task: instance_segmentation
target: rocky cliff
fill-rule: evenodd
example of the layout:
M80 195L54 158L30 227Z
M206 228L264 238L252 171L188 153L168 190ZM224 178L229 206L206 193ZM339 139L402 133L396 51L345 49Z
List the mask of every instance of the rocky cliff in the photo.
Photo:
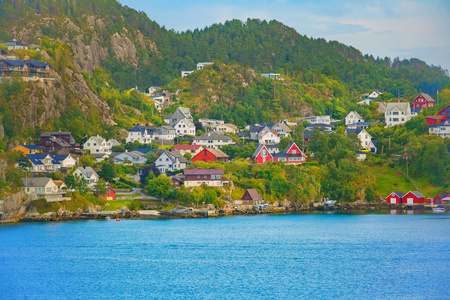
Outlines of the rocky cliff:
M10 196L6 197L2 200L0 200L0 223L6 223L17 222L26 215L27 207L29 204L26 197L24 192L21 191Z

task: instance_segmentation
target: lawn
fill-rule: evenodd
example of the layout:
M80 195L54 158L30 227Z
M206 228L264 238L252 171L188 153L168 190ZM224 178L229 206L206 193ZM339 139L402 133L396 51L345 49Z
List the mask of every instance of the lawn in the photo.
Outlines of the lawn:
M124 206L126 206L134 201L133 199L129 199L125 200L110 200L107 202L111 205L106 207L102 210L117 210Z

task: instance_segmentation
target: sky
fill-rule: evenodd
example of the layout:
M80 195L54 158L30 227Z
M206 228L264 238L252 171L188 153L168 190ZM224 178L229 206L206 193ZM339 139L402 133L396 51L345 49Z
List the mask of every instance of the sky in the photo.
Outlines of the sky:
M329 41L335 40L358 49L364 54L371 54L375 57L385 57L405 59L417 58L434 65L450 70L450 0L325 0L230 0L226 1L202 0L118 0L121 4L126 5L139 11L143 11L161 26L178 31L192 30L197 28L201 29L216 23L222 23L227 20L236 19L244 21L248 18L264 19L268 21L274 19L294 29L301 34L315 38L324 38Z

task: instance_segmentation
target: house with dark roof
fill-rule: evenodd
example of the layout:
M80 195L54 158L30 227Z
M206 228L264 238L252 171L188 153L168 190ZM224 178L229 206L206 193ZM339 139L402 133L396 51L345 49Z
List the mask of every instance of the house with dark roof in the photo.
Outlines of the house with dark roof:
M206 147L213 148L218 148L227 145L235 144L235 142L229 137L219 133L212 131L205 133L200 136L193 139L193 144L196 145L200 145L206 148Z
M252 161L259 163L264 163L268 161L279 162L283 162L289 164L301 164L306 162L306 157L300 149L295 143L296 142L291 142L287 147L282 153L270 153L265 145L260 145L256 150L252 156Z
M77 159L69 154L54 155L45 153L39 153L35 154L29 154L25 155L31 163L30 172L37 173L54 172L58 171L62 168L69 168L74 167L77 163Z
M394 192L393 192L389 195L386 198L387 205L388 204L400 204L402 203L402 199L404 195L402 192L396 191Z
M140 152L136 151L129 151L131 152L125 151L127 152L115 152L110 154L110 158L114 159L114 160L116 164L131 165L142 165L146 163L147 159L146 155Z
M345 134L347 135L354 134L357 136L361 143L361 147L368 148L372 151L370 152L376 153L376 148L375 143L372 142L372 136L364 129L345 129Z
M437 112L437 115L445 116L447 118L445 119L450 119L450 104L448 105L442 109Z
M431 201L428 201L429 204L443 204L447 202L449 201L446 201L442 200L450 197L450 193L442 193L444 194L439 194L434 197L435 198L430 198Z
M28 63L26 61L18 60L17 60L4 59L0 60L0 76L6 76L10 77L14 73L18 73L23 77L28 77L30 73L30 67Z
M437 135L443 138L450 137L450 120L447 120L439 124L434 124L429 126L429 133Z
M224 169L196 169L187 169L183 170L184 178L184 183L185 187L189 187L200 186L204 184L211 187L223 187L223 181L222 177L224 174Z
M48 152L54 151L66 153L73 152L75 149L76 144L75 143L75 138L71 132L43 132L40 137L41 141L42 142L38 145Z
M165 174L167 172L174 172L174 171L186 168L190 163L180 152L173 150L162 150L155 162L155 166L157 167L161 174Z
M426 202L426 198L424 195L417 191L410 191L402 197L402 204L409 204L413 205L418 204L423 204Z
M29 48L30 47L26 44L19 42L15 40L11 41L6 41L2 43L4 45L8 47L8 50L28 50Z
M191 112L189 108L181 107L177 107L177 108L170 118L169 124L171 127L175 127L176 124L183 119L187 119L191 121L193 121L193 116L192 118Z
M98 175L92 167L88 167L84 166L76 169L73 174L75 176L77 176L86 180L88 187L93 188L97 183L99 179L99 177Z

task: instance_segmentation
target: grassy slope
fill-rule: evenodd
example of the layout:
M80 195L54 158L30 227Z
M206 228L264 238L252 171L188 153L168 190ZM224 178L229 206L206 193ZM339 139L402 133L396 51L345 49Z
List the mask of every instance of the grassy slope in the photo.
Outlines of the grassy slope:
M403 174L395 168L392 168L386 165L381 166L377 165L370 168L375 174L377 178L376 183L376 194L384 197L388 196L391 192L396 191L400 191L404 193L416 190L415 186L405 178ZM433 197L437 194L443 190L443 188L436 186L432 184L425 178L418 178L414 177L410 179L419 187L419 188L422 193L427 197Z

